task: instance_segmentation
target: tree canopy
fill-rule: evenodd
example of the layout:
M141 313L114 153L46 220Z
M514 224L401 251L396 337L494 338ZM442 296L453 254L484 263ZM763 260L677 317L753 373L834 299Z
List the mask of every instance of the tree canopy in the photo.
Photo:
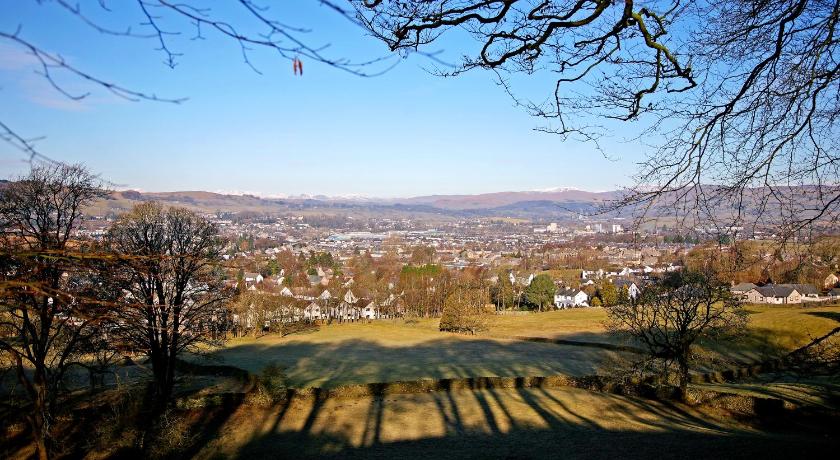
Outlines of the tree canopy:
M545 274L541 274L536 276L525 289L523 294L527 303L534 308L539 310L548 309L553 305L556 288L551 277Z
M596 144L618 123L634 122L638 142L652 147L637 176L637 184L617 206L633 205L640 215L664 206L670 214L719 227L765 225L771 218L787 237L814 223L829 227L840 214L840 155L837 148L840 105L840 65L838 61L838 28L840 3L820 0L689 2L678 0L582 0L432 0L428 1L352 0L366 29L397 53L427 49L456 28L474 38L474 46L464 45L462 63L438 72L450 76L478 69L490 71L518 105L545 122L537 129ZM534 95L533 86L548 81L544 90ZM747 204L758 212L743 213Z

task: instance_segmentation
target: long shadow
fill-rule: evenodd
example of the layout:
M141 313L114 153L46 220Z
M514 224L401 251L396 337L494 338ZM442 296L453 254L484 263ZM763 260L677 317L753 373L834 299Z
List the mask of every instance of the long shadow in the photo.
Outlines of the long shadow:
M500 434L501 432L497 419L489 404L484 391L478 390L471 391L475 399L481 408L483 414L491 433Z
M558 375L581 376L596 374L603 363L622 352L598 348L519 341L504 341L489 339L463 339L451 337L437 339L403 347L384 346L372 340L350 339L332 343L314 343L292 340L280 343L247 343L217 352L225 364L242 367L255 374L269 362L275 362L285 367L291 384L297 387L319 387L328 388L351 383L370 383L433 378L487 376Z
M242 447L236 454L236 458L425 458L459 459L470 458L586 458L621 459L722 458L806 458L818 455L832 456L840 445L838 437L816 436L766 436L745 432L719 434L674 428L653 432L646 431L593 429L572 425L556 424L546 429L513 429L505 433L484 433L466 432L418 440L410 440L351 447L349 440L337 435L302 436L296 433L269 433ZM336 450L322 450L322 446L346 446Z
M354 339L320 344L296 340L243 344L219 354L226 364L237 365L240 358L255 372L262 361L284 364L294 386L323 386L311 395L311 406L304 407L287 402L263 415L273 428L267 433L257 432L236 452L239 458L371 457L428 458L543 458L547 456L602 458L694 457L699 458L764 455L774 458L787 454L799 456L838 447L838 437L802 433L761 434L704 419L703 415L683 406L607 394L595 400L606 412L621 417L639 429L607 429L594 411L576 410L577 399L558 396L564 389L526 388L524 384L506 390L485 385L492 380L475 378L465 390L446 386L448 381L441 380L436 392L426 395L393 395L384 382L425 378L440 379L459 376L588 375L598 373L600 362L621 352L602 348L484 339L460 339L448 336L405 347L385 346L372 340ZM416 407L405 402L414 397L425 404L421 417L431 421L435 410L440 418L441 433L427 439L401 441L398 428L386 427L395 408ZM370 405L355 414L346 430L334 419L337 405L329 388L347 383L371 383L369 395L349 397ZM763 341L771 350L777 345L757 334L749 340ZM285 418L302 421L294 430ZM541 420L543 428L536 428L528 420ZM208 427L212 438L218 431L215 425ZM523 410L533 415L523 420Z
M806 312L807 315L819 317L828 319L832 320L836 322L840 322L840 312Z
M384 409L384 396L375 396L372 400L368 410L364 431L362 435L362 443L365 445L372 445L379 444L382 427L382 421Z
M575 419L578 423L584 427L592 429L598 428L598 425L591 419L581 416L578 411L570 407L563 401L553 396L550 392L543 388L539 390L543 397L551 401Z

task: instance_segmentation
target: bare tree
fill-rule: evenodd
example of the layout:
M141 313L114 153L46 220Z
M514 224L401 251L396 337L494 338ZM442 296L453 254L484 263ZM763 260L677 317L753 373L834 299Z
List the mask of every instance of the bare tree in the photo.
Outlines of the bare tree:
M26 413L40 459L47 458L51 451L51 430L57 403L67 371L84 352L83 346L88 343L109 308L99 289L96 268L86 262L90 256L79 241L74 241L74 233L82 219L82 207L105 194L98 179L81 166L48 165L33 167L28 175L0 189L0 228L2 232L0 262L0 353L8 356L13 364L26 402L30 405Z
M840 4L837 0L739 0L727 2L688 2L681 0L436 0L426 1L352 0L361 21L373 34L399 53L425 48L451 29L461 29L475 38L476 48L464 50L465 58L457 68L440 72L449 76L476 69L488 69L521 107L547 122L536 129L595 143L621 122L632 122L639 134L635 141L649 147L651 153L639 171L638 182L616 206L634 208L640 218L662 211L728 231L733 227L771 227L787 238L815 225L830 230L840 212L840 159L837 125L840 112L840 69L837 38ZM531 82L553 81L542 97L525 97L516 82L533 75Z
M263 332L270 332L273 327L279 329L283 322L288 320L291 312L287 312L282 306L283 300L279 296L268 293L256 291L246 291L238 295L235 301L232 305L232 309L238 316L240 324L246 331L249 329L253 336L257 336Z
M176 361L181 354L212 341L214 337L212 323L225 316L221 305L227 294L213 269L224 247L215 226L191 211L181 208L164 209L159 203L150 202L138 205L131 211L120 218L109 231L107 241L108 248L119 256L112 274L112 281L121 292L121 306L116 313L116 332L135 350L149 356L153 374L152 409L162 409L170 402L175 380Z
M627 301L606 307L609 317L608 327L615 332L626 333L642 344L649 358L661 364L668 378L672 367L676 367L676 374L681 398L685 398L690 376L690 366L695 356L694 348L701 339L712 340L737 334L743 329L746 323L746 313L732 296L726 284L715 280L713 276L699 272L675 272L667 275L661 283L646 287L635 302Z

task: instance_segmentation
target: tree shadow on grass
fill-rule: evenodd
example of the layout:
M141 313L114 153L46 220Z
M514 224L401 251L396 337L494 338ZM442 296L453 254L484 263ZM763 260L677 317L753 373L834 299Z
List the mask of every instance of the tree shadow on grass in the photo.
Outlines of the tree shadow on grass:
M834 321L840 323L840 312L833 312L815 311L810 312L806 312L807 315L823 318L829 319Z
M387 385L362 397L331 398L330 388L350 383L372 383L429 378L436 379L490 376L593 375L622 354L614 350L555 344L445 337L404 347L383 345L373 340L355 339L315 344L297 340L243 344L218 353L226 364L237 366L243 359L253 373L271 361L285 366L293 386L324 388L236 422L246 434L244 442L212 438L225 431L214 425L205 439L225 448L225 454L205 450L197 452L198 458L305 458L309 457L450 458L650 458L699 458L763 456L773 458L825 453L840 446L836 433L792 431L774 433L758 432L733 420L711 417L686 406L623 396L594 393L582 390L534 388L487 389L478 378L466 391L447 388L442 379L440 391L427 394L388 394ZM756 357L783 354L785 339L774 338L769 331L753 330L727 351L736 359L752 362ZM738 351L738 346L751 347L750 353Z
M512 388L499 388L487 385L492 379L470 378L468 387L454 387L446 377L549 375L590 375L598 371L596 363L615 351L562 345L476 339L465 341L446 337L408 347L385 346L369 340L353 339L328 344L291 341L280 344L246 344L224 357L227 364L236 365L235 357L255 354L261 361L284 363L297 383L329 383L309 393L300 393L272 410L242 409L232 422L240 435L228 438L226 427L212 426L206 440L221 451L206 449L194 453L199 458L372 458L651 458L698 458L762 456L771 458L822 454L840 446L837 435L830 431L798 431L786 422L784 432L759 431L739 421L678 404L569 388L530 387L520 376ZM388 384L371 384L364 396L349 396L329 390L342 383L388 382L416 378L440 379L432 393L392 394Z
M463 339L447 336L442 338L408 346L384 346L373 340L353 339L324 343L312 343L301 341L291 341L279 343L249 343L219 351L218 355L228 365L245 367L252 372L259 372L266 363L275 362L284 366L291 385L297 387L321 387L328 388L347 384L385 382L404 380L489 376L507 376L556 375L582 376L599 373L602 365L622 352L597 348L509 340Z
M574 394L565 396L561 390L528 389L520 388L503 390L468 390L419 396L377 397L368 402L364 417L351 421L364 427L361 438L358 430L342 430L330 425L342 423L341 416L315 400L306 416L307 423L299 430L283 429L255 435L234 450L234 458L550 458L728 458L735 457L790 458L833 453L840 445L838 436L826 436L830 428L818 433L791 432L785 433L758 432L705 419L685 408L614 395L598 395L595 399L600 408L584 410L575 403L592 402L584 390L571 390ZM411 427L383 427L393 415L389 405L399 405L404 397L422 399L416 423L422 424L424 419L440 418L443 431L412 439L410 434L394 440L394 429L407 429ZM203 458L225 458L231 454L205 452ZM390 429L389 439L384 439L378 431ZM618 426L611 417L623 420L628 427ZM518 421L510 423L503 420L504 414Z

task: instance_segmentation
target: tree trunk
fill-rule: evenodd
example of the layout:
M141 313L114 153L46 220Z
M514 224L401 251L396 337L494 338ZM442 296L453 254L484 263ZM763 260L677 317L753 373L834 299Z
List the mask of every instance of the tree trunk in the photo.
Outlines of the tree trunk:
M33 411L29 418L31 428L36 447L37 455L40 460L45 460L49 458L49 421L48 411L46 407L46 401L42 398L43 393L39 388L38 395L33 402Z
M679 371L679 392L678 397L681 402L687 402L687 387L690 379L688 362L684 359L678 359Z
M34 373L32 385L32 411L27 418L29 421L36 447L36 451L37 455L40 460L47 460L50 456L50 444L49 440L50 432L50 411L47 391L47 385L45 373L43 369L36 369Z
M157 356L152 356L153 384L153 390L151 393L151 406L152 412L156 415L162 413L166 408L171 390L169 385L170 365L170 360L164 354L165 350L159 350Z
M39 460L49 460L49 452L47 440L44 436L34 433L36 436L36 452Z

